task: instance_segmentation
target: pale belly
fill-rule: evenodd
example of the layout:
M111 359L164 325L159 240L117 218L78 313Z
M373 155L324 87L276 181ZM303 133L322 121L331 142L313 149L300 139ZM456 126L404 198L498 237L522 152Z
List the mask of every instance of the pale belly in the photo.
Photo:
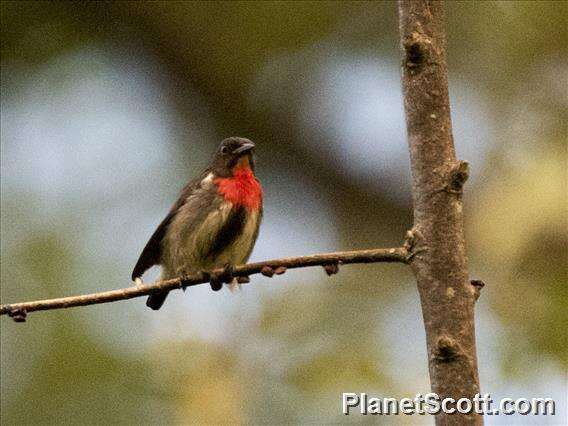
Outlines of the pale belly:
M232 207L231 203L223 202L220 206L208 215L196 229L188 230L184 228L183 222L173 223L168 232L162 260L162 278L166 279L175 277L185 274L189 274L221 268L227 265L237 265L246 263L254 245L260 217L259 212L249 212L238 236L235 238L214 256L207 255L207 250L216 238L229 217Z

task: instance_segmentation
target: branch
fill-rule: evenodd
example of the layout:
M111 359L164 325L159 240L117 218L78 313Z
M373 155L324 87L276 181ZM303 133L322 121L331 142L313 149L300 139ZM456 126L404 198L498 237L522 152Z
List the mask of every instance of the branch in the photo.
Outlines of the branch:
M19 322L25 321L26 313L37 311L59 309L120 301L171 290L180 289L209 282L207 273L200 273L180 278L159 281L148 285L131 286L127 288L91 294L28 302L0 305L0 315L9 315ZM410 254L406 248L375 249L327 253L308 256L292 257L265 261L238 266L231 272L234 277L247 277L251 275L261 273L267 276L284 273L287 269L291 269L315 266L323 266L329 275L338 272L338 265L343 264L390 262L407 263ZM222 268L211 272L219 274L223 273Z
M416 276L426 331L430 378L433 392L441 398L451 397L455 400L464 397L471 399L479 392L473 309L481 286L469 284L462 214L462 188L468 176L468 163L457 160L453 142L447 79L445 23L442 1L432 0L399 0L399 18L401 43L405 53L402 68L402 78L408 137L413 178L414 228L407 241L413 249L414 256L409 262ZM474 413L448 415L443 413L436 416L436 424L482 424L482 417Z

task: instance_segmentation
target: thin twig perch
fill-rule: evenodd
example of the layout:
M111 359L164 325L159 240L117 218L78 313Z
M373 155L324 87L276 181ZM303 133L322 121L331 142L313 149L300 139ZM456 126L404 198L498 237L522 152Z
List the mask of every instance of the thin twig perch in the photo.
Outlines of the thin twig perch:
M9 315L17 321L24 321L27 313L37 311L58 309L120 301L143 296L167 290L173 290L201 284L208 282L207 274L199 273L191 276L161 281L146 285L133 286L126 288L91 294L10 304L0 305L0 315ZM336 272L339 264L391 262L407 263L409 252L406 248L377 249L326 253L307 256L293 257L263 261L234 267L233 273L234 277L243 277L260 273L267 276L284 273L286 269L290 269L317 266L323 266L328 274ZM217 270L212 273L222 273L224 270Z

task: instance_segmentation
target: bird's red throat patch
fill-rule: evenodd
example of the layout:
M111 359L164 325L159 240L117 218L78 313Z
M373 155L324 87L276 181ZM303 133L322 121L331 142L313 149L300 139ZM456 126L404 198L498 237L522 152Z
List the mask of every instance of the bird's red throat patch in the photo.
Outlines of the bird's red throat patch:
M233 170L233 176L226 178L218 178L214 180L219 192L224 198L235 206L241 206L251 210L258 210L262 202L262 190L260 185L249 165L247 160L246 163L237 165Z

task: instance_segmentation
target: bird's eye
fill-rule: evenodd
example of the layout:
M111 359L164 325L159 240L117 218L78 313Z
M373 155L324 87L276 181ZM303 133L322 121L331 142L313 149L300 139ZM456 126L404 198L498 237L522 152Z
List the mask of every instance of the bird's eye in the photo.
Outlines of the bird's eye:
M223 155L224 154L228 153L229 150L227 146L223 146L220 151Z

